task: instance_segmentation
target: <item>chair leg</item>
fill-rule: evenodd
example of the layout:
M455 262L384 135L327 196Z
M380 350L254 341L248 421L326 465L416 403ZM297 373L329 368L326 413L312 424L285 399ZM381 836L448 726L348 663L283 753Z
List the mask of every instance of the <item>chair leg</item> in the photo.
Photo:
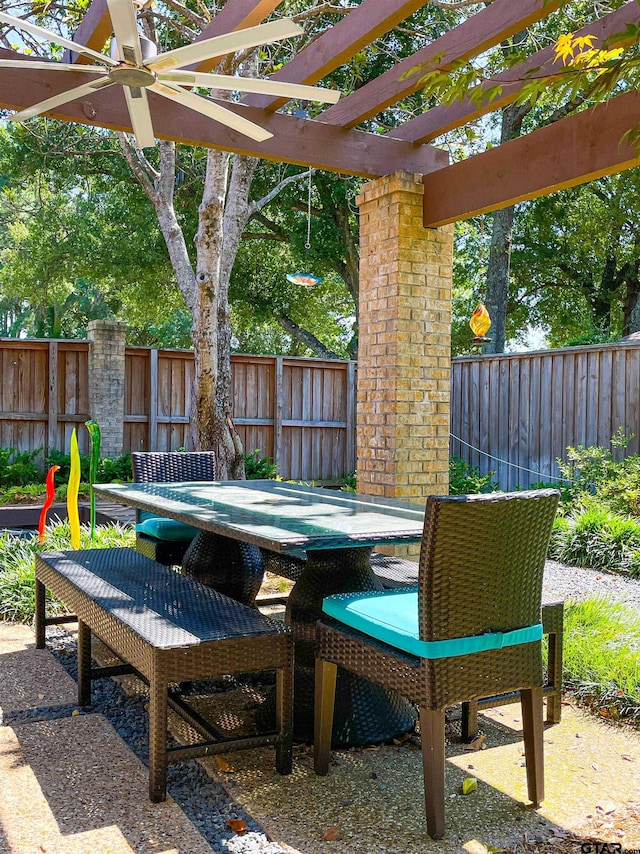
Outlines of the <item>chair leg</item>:
M281 740L276 746L276 769L279 774L286 775L292 773L293 722L293 672L292 667L278 669L276 673L276 724Z
M91 704L91 630L86 624L79 620L78 625L77 653L78 667L78 704L82 706L87 706Z
M34 624L36 640L36 649L45 649L45 599L46 593L45 584L36 578L35 583L35 624Z
M150 683L149 726L149 791L151 802L158 802L166 799L167 751L167 704L168 686L162 680L152 679Z
M444 710L432 710L421 708L419 721L422 749L427 831L432 838L437 839L444 837L445 827L444 805L445 749L445 715Z
M473 701L466 701L462 703L461 734L461 742L468 743L476 737L478 732L478 706L477 699Z
M527 781L529 799L536 805L540 804L544 799L544 752L543 733L544 729L543 716L543 691L541 687L521 690L521 701Z
M562 677L563 653L563 632L550 632L548 636L548 660L547 664L548 676L548 681L554 688L553 692L547 695L547 710L546 721L550 724L555 724L561 721Z
M314 722L314 769L317 775L327 775L329 765L337 673L337 665L316 657L315 670L315 699Z

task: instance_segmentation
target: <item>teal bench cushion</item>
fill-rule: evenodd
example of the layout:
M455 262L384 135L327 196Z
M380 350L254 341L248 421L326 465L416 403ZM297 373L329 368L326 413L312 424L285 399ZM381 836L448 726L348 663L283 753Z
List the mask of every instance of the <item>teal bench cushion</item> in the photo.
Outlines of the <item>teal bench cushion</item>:
M457 656L540 640L542 636L542 623L508 632L497 632L474 636L435 641L424 641L419 639L418 616L418 591L416 587L399 590L389 590L332 595L323 599L323 612L346 625L409 654L422 658L433 659Z
M160 517L152 517L146 519L135 526L136 533L140 533L160 540L171 541L176 541L191 540L199 533L199 529L176 520Z

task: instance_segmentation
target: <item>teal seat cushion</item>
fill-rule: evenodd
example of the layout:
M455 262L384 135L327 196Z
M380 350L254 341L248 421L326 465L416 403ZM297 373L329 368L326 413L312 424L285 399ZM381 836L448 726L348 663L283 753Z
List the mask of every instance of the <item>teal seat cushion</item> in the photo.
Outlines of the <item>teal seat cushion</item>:
M415 587L398 590L389 590L332 595L323 599L323 612L346 625L409 654L426 659L434 659L464 655L540 640L542 636L542 623L506 632L494 632L476 636L434 641L424 641L419 638L418 615L418 591Z
M162 517L151 517L135 525L135 532L161 540L168 541L178 541L191 540L199 533L199 529L176 520Z

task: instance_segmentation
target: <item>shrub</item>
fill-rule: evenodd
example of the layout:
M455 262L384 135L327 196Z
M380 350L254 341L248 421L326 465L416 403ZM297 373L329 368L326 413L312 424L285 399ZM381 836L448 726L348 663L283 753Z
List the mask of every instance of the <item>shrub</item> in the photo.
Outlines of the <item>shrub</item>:
M635 575L640 568L640 557L635 554L640 551L640 525L635 520L617 515L592 499L586 500L561 522L556 519L550 550L551 556L565 563L599 569L628 572Z
M61 522L47 526L45 543L39 544L36 536L26 539L11 536L5 533L0 536L0 619L28 622L33 618L34 608L34 569L35 555L40 551L65 550L70 548L70 531L68 522ZM81 548L104 548L134 546L134 533L132 528L115 524L97 527L95 541L93 546L90 539L90 527L86 525L81 526Z
M274 479L277 474L277 466L271 462L269 457L265 456L261 456L261 449L256 449L250 453L248 452L244 454L245 472L247 479Z
M352 493L356 493L357 489L356 472L354 471L347 474L343 480L343 484L340 488L341 491Z
M449 468L450 478L449 494L454 495L458 495L476 493L488 493L498 491L498 484L492 479L496 471L491 471L485 475L480 474L479 468L470 467L464 460L454 456L450 460Z
M34 482L43 482L43 475L35 461L42 451L42 447L32 452L26 451L20 451L12 447L7 448L0 448L0 485L4 487L22 486Z
M566 686L574 691L577 697L598 711L601 716L615 719L626 717L640 721L640 618L637 611L606 599L597 598L578 602L566 602L564 614L564 669L563 678Z
M132 481L131 458L130 452L126 452L114 458L104 457L99 460L96 478L96 483L123 482ZM47 466L57 465L61 468L56 474L56 481L60 483L67 482L70 474L70 455L54 449L46 458ZM88 483L90 478L90 454L80 453L81 481Z

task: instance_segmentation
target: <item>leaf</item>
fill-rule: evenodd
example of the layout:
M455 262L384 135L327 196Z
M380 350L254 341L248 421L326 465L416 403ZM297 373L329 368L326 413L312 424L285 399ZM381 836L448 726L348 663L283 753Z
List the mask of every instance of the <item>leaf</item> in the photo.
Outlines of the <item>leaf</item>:
M222 756L216 755L215 760L217 767L219 771L227 773L233 771L232 767Z
M233 832L239 835L244 834L248 830L248 826L244 820L240 819L227 819L226 824Z
M472 740L469 744L465 745L465 750L470 751L477 751L481 750L486 739L486 735L479 735Z
M323 841L338 841L342 839L341 834L337 826L329 826L326 830L323 836Z
M467 795L474 791L478 789L478 782L476 778L468 777L463 781L462 786L462 794Z

